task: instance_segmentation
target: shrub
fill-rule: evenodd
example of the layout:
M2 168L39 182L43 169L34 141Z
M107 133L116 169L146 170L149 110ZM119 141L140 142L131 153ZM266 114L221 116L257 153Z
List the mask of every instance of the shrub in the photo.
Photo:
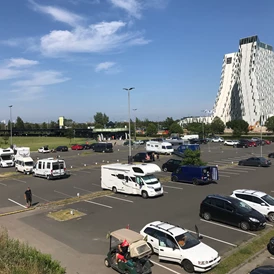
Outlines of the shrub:
M3 229L0 229L0 273L3 274L65 274L66 272L65 268L61 267L60 263L57 261L52 259L50 255L42 253L36 249L26 244L14 239L9 238L7 230Z

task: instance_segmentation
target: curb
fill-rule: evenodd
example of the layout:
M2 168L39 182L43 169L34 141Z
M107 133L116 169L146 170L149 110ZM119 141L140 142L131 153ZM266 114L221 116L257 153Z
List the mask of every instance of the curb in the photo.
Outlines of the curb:
M0 217L2 217L11 215L24 212L30 211L35 209L35 207L31 208L28 208L20 210L8 212L0 214Z

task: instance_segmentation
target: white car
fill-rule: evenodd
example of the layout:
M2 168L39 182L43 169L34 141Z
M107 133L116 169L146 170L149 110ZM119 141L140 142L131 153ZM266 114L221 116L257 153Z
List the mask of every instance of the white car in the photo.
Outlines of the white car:
M221 137L214 137L214 139L213 137L211 141L214 142L224 142L224 139Z
M141 145L145 143L144 142L143 140L139 140L132 142L137 145Z
M47 147L42 147L38 149L38 152L41 153L49 153L52 151Z
M238 189L239 190L234 190L231 196L245 202L245 203L262 214L272 222L274 222L274 198L271 196L263 192L254 190Z
M204 272L208 271L217 265L218 265L221 259L217 251L200 241L201 238L197 232L197 236L192 235L189 231L178 226L165 222L159 221L155 221L148 224L140 231L140 234L144 236L153 253L157 253L159 255L159 259L162 260L173 262L180 264L185 271L192 274L195 271L200 272Z
M225 140L224 143L224 145L229 146L234 146L238 144L238 141L236 140Z

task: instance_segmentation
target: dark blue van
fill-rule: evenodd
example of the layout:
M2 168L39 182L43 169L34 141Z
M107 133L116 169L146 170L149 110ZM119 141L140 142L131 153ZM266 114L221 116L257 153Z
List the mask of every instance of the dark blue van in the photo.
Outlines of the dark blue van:
M206 184L212 182L216 182L219 178L218 171L218 167L216 166L200 166L184 165L177 168L176 171L171 174L171 180L177 182L184 182L196 184Z
M186 145L181 145L175 150L174 150L173 154L178 155L176 156L184 157L184 152L188 149L193 151L198 150L200 150L200 145L198 144L184 144Z

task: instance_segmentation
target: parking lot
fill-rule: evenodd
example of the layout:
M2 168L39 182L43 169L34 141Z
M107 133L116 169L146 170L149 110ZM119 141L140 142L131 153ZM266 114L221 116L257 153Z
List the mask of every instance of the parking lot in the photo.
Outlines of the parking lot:
M274 167L266 168L238 166L234 164L240 160L260 154L260 148L237 149L216 144L201 145L202 157L209 165L218 165L220 179L217 184L198 186L174 182L164 182L164 196L147 200L136 196L117 194L84 201L67 206L69 208L76 209L86 214L80 219L64 222L57 222L47 217L45 213L33 212L27 217L22 218L21 221L37 229L84 254L101 255L102 260L98 262L99 273L114 273L109 269L105 268L103 261L108 249L108 241L105 235L110 231L129 226L132 230L140 231L145 224L157 220L167 221L185 228L194 233L196 224L203 237L202 241L218 251L222 255L249 239L256 236L257 232L249 231L243 231L237 228L218 223L202 220L199 216L200 202L209 194L221 194L230 195L234 189L243 188L261 190L274 195L273 172ZM71 174L69 178L49 181L45 179L33 177L28 175L0 180L0 213L12 210L22 209L25 205L24 198L24 190L29 186L33 192L33 201L36 205L70 197L74 197L101 190L100 183L100 166L105 163L127 162L128 148L116 146L113 154L95 153L88 151L71 151L67 153L54 153L47 155L32 153L32 158L60 157L66 160L67 168ZM185 273L179 265L159 261L154 254L151 261L155 263L152 273ZM274 151L274 145L263 146L263 156ZM171 156L162 156L155 163L161 165ZM133 148L132 155L139 151L144 151L143 147ZM161 173L159 177L168 177L170 173ZM1 172L6 172L14 169L1 169ZM266 225L272 227L271 222Z

